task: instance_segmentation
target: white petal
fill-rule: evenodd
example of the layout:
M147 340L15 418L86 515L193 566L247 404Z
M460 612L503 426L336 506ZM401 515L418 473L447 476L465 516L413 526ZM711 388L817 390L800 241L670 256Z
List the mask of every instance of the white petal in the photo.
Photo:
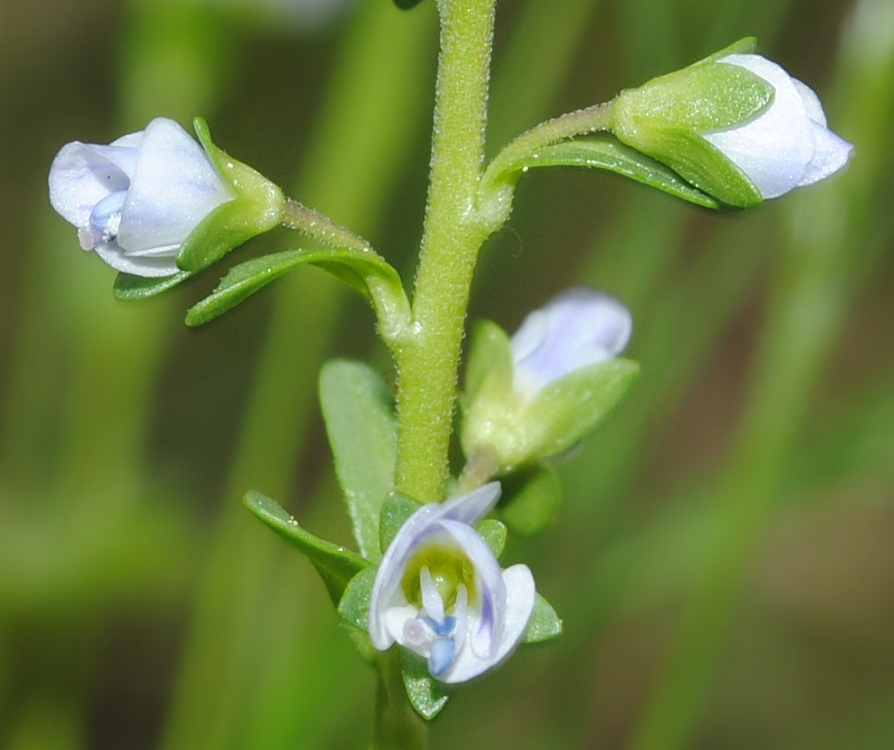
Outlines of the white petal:
M418 614L417 609L410 605L406 604L402 606L396 606L390 607L382 613L382 623L383 631L388 642L381 647L375 644L379 650L385 650L395 641L404 646L412 648L412 644L405 643L404 629L405 623L410 620L414 620Z
M827 127L827 120L819 98L812 88L811 88L798 79L792 78L791 80L801 97L810 120L823 127Z
M438 516L442 507L437 504L427 504L415 512L401 527L387 549L379 565L370 598L369 634L375 649L384 650L392 644L384 625L384 613L393 603L395 596L400 593L401 582L408 562L422 541L440 530L440 526L431 519Z
M48 179L51 204L56 211L77 228L87 226L93 206L111 193L128 189L136 163L136 150L114 146L106 146L74 142L66 145L59 151L52 164Z
M730 128L701 134L722 152L748 176L765 199L779 196L796 187L806 174L808 165L814 156L814 142L811 124L805 104L791 77L779 66L757 55L729 55L718 62L737 65L747 69L769 82L775 88L775 97L770 107L746 123Z
M173 120L158 118L151 122L144 132L140 145L136 168L123 212L117 241L128 252L138 252L161 246L181 245L202 220L218 207L234 197L199 145Z
M548 304L528 315L510 341L518 383L525 390L534 391L579 369L611 359L621 353L628 343L632 330L632 317L625 306L609 295L588 288L574 288L560 295Z
M450 534L471 562L474 568L476 589L474 593L475 602L474 611L478 616L469 621L467 628L472 650L479 656L488 657L492 655L503 631L505 614L506 592L502 570L491 549L479 534L467 524L449 520L442 520L441 524Z
M485 659L477 658L469 647L459 649L453 666L438 678L442 682L454 684L469 680L498 665L512 653L522 640L533 612L536 596L534 580L529 568L524 565L515 565L502 572L506 593L506 616L502 635L491 657Z
M813 123L813 131L816 148L813 160L809 164L805 175L800 182L798 186L804 186L812 184L827 177L842 168L847 162L853 149L853 145L842 139L838 135L817 123Z
M449 499L440 505L440 512L438 518L458 521L465 524L474 524L483 518L496 505L501 493L500 483L495 481L481 486L470 492Z
M124 253L116 244L98 244L93 248L103 261L114 269L122 272L145 277L153 277L158 278L170 276L179 272L176 262L176 255L169 254L165 257L158 258L148 257L135 257Z

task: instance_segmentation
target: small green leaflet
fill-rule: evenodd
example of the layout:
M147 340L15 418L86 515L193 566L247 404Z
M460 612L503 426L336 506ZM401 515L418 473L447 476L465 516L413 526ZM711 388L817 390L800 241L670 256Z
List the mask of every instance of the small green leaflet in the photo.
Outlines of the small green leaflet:
M318 538L301 528L295 518L273 500L256 491L250 491L245 496L244 501L249 510L276 533L305 555L318 571L325 584L333 602L337 605L350 581L361 571L369 566L368 562L349 550Z
M396 271L383 259L374 252L351 249L322 249L309 251L301 250L286 251L259 257L234 266L210 295L192 307L187 314L186 323L190 326L199 326L211 321L237 305L262 288L291 270L305 264L317 265L332 273L372 300L367 282L374 282L376 290L381 290L382 297L393 295L399 300L403 294L401 283Z
M170 289L194 275L189 272L182 271L173 275L159 278L142 277L121 272L116 277L113 288L114 298L121 301L136 301L150 298Z
M529 625L521 642L527 644L537 643L557 637L562 631L562 622L552 606L538 593L536 597L534 609Z

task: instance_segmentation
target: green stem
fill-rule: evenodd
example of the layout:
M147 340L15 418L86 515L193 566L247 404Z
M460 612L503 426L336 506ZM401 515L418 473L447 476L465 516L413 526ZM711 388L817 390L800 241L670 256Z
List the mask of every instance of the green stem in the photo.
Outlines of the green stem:
M391 649L380 657L378 664L379 681L377 685L375 734L373 746L374 750L424 750L427 746L427 726L424 721L414 710L408 700L402 676L400 654L397 649Z
M299 231L325 244L335 247L353 249L363 251L371 251L371 246L365 239L314 210L290 198L286 198L284 215L280 224L288 228Z
M448 448L451 431L460 349L473 270L481 244L494 228L482 221L476 207L484 149L484 134L495 0L440 0L441 52L436 99L430 191L413 307L415 335L399 352L398 452L395 489L425 502L441 501L445 493Z

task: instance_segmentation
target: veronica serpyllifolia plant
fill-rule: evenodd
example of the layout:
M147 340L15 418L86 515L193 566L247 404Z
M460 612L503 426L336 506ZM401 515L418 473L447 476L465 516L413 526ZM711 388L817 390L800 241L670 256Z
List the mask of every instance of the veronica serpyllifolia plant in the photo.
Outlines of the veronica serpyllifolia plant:
M429 200L414 294L409 298L398 273L359 236L284 195L276 185L216 147L203 120L194 121L201 147L175 122L163 118L106 146L74 142L61 149L50 171L50 200L58 212L78 229L79 242L120 272L114 294L124 300L151 297L222 260L230 250L277 226L300 231L312 245L245 260L229 269L213 292L188 311L187 324L200 325L224 313L278 277L307 263L331 272L369 300L376 312L377 330L393 355L400 399L376 370L360 362L333 361L323 368L320 383L321 403L338 475L353 523L357 552L316 538L272 500L252 491L245 498L251 511L306 556L319 571L348 634L380 675L376 742L379 747L420 747L424 736L406 702L426 720L435 716L450 698L445 686L475 679L501 664L521 644L549 639L561 633L561 620L535 587L531 571L522 563L503 569L498 561L509 530L526 536L546 528L561 492L551 462L594 430L631 385L639 366L622 356L632 333L632 315L609 293L580 288L567 291L528 315L511 339L497 323L481 322L473 335L462 393L460 439L466 464L453 468L449 460L461 348L475 260L484 241L507 221L517 181L532 168L569 165L610 170L705 208L748 207L830 176L846 164L852 147L830 130L815 93L754 51L756 42L748 38L688 67L619 94L614 100L552 119L521 135L485 163L484 132L495 0L438 0L442 34ZM498 477L514 490L501 504Z

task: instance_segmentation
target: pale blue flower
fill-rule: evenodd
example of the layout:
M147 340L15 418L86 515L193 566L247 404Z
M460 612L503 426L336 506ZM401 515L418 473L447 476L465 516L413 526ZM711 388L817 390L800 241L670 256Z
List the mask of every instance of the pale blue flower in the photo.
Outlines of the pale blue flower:
M203 150L178 123L166 118L156 118L143 131L127 135L108 145L69 143L60 150L51 167L49 178L50 200L56 211L77 228L81 248L93 250L109 265L119 271L146 277L166 277L178 272L176 257L185 240L210 213L235 197Z
M558 296L546 305L530 313L510 340L510 344L515 370L516 389L528 394L532 394L549 384L577 370L614 358L625 349L632 331L632 318L626 307L612 296L587 288L573 288Z
M414 513L402 526L387 549L380 564L370 598L369 634L375 648L385 651L395 642L427 660L429 672L443 683L456 683L467 681L496 666L509 656L522 639L532 614L536 596L533 576L527 566L518 564L502 571L492 551L473 526L492 509L500 495L500 483L494 482L440 504L427 504Z

